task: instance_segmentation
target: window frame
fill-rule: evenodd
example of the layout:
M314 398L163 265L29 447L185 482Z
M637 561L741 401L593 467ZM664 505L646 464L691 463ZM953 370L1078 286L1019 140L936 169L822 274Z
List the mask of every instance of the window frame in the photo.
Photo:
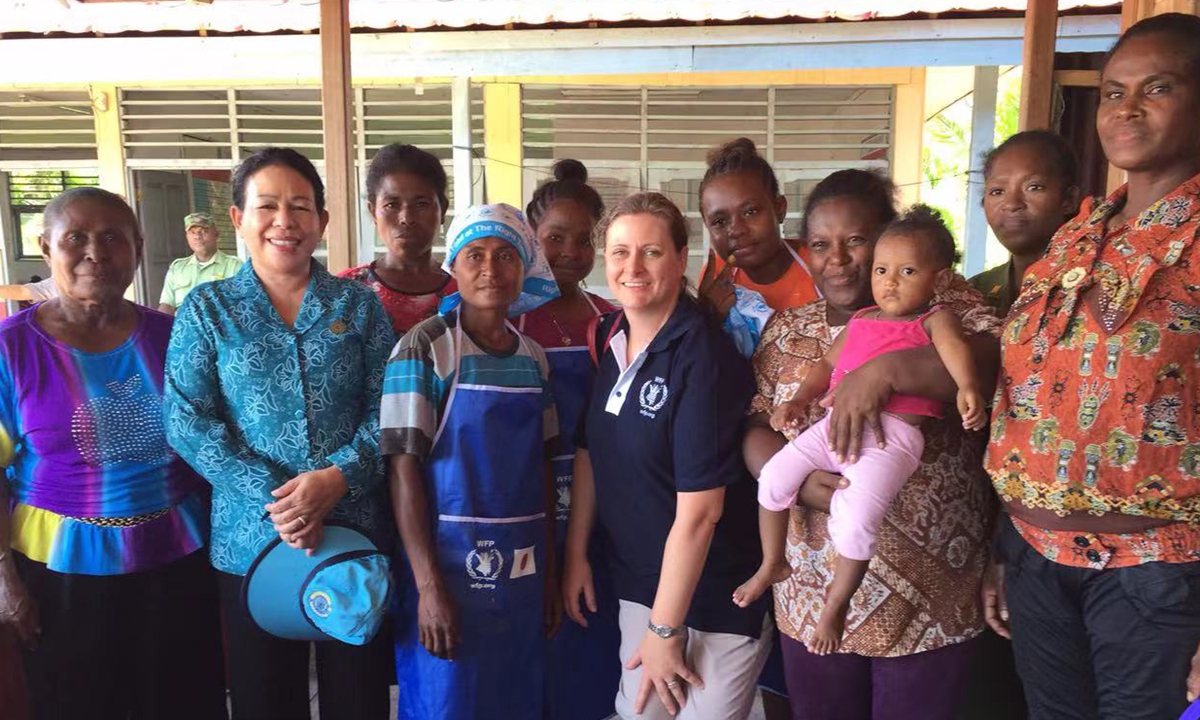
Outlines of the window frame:
M69 189L80 187L99 187L99 176L84 171L69 169L32 169L7 171L8 211L14 238L13 247L15 261L44 260L37 237L27 239L23 219L44 213L45 208L53 198ZM36 252L28 252L25 244L28 239L36 244ZM30 192L29 186L39 188Z

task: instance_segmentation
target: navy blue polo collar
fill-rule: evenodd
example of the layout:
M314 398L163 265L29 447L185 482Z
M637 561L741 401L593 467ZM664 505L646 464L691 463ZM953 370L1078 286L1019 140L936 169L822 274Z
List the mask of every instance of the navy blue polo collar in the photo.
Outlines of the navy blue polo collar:
M680 299L676 307L667 321L647 347L645 353L656 353L665 350L676 340L701 323L707 321L704 312L696 300L685 294ZM618 329L627 333L629 329L628 320L622 313Z

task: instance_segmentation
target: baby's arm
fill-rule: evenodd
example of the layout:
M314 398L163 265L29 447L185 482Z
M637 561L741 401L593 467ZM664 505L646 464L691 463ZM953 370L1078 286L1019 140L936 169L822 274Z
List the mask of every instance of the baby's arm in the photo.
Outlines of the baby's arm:
M964 427L975 430L981 429L986 424L985 401L978 387L972 353L957 315L948 309L940 309L925 318L924 325L944 365L958 386L957 407L963 419Z
M809 369L795 395L788 401L779 405L771 415L771 426L778 431L782 431L790 427L794 427L805 414L810 405L828 390L834 368L844 345L845 331L835 340L825 355Z

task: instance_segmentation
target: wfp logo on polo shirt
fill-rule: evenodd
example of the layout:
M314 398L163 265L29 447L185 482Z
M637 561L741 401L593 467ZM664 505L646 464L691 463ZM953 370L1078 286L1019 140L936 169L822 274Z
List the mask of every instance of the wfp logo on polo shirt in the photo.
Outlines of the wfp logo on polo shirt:
M639 395L639 400L641 407L641 414L652 419L656 417L658 411L665 405L669 392L664 377L656 377L645 382L641 388Z

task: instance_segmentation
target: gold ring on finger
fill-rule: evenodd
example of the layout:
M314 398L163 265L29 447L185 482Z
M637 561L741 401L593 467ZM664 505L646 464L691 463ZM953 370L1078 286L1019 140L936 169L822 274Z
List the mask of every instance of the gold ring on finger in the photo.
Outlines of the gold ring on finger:
M307 526L307 522L306 518L302 515L298 517L299 522L300 522L302 527L306 527Z

